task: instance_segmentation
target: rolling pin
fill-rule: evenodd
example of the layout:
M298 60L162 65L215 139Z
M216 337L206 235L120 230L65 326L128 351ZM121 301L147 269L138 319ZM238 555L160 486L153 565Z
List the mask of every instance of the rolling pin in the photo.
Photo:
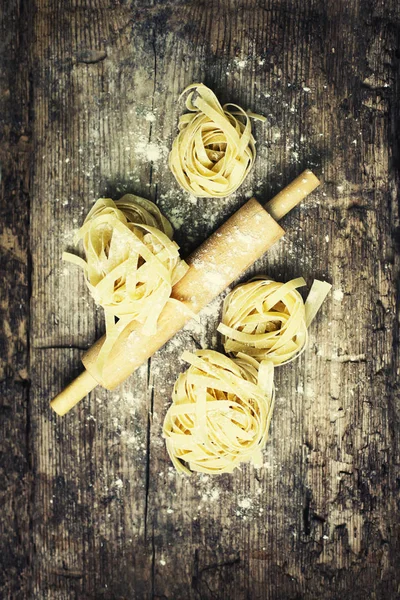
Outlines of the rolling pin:
M310 170L306 170L263 207L253 197L232 216L195 251L190 256L186 261L190 267L183 278L174 285L171 296L175 301L166 304L160 316L155 335L145 336L134 321L123 332L111 350L107 363L99 374L96 365L96 359L106 336L96 342L85 354L82 359L85 370L59 394L51 401L51 406L58 415L64 415L99 384L110 391L120 384L169 340L204 307L208 304L260 257L279 239L284 235L284 231L277 222L317 187L320 182Z

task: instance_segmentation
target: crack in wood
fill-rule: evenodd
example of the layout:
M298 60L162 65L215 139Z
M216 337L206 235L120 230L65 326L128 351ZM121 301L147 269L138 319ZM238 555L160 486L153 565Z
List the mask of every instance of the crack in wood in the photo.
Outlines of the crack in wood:
M51 344L49 345L43 345L33 346L32 349L33 351L42 350L76 350L80 351L85 352L88 350L89 346L83 346L71 344L70 345L56 344Z
M189 333L189 337L191 338L194 343L197 349L201 350L203 348L201 344L198 340L193 334Z
M147 418L147 440L146 445L147 449L146 456L145 487L144 518L144 534L146 541L147 539L149 511L150 478L150 473L151 451L151 426L153 414L154 406L154 388L152 385L150 388L150 406ZM150 372L151 358L148 361L148 386L150 381ZM154 541L152 538L152 544Z
M327 362L328 361L342 363L359 363L366 362L366 355L364 354L360 354L356 355L339 355L330 357L326 357Z
M303 511L303 529L306 536L309 536L311 532L311 528L310 507L312 494L310 490L306 488Z
M203 567L200 567L199 562L199 552L197 548L194 553L193 564L193 573L191 583L193 589L202 599L202 592L200 588L202 584L205 584L207 588L210 592L212 591L207 580L202 581L205 574L222 569L228 568L235 567L241 563L241 558L240 553L234 558L222 562L218 562L207 564Z

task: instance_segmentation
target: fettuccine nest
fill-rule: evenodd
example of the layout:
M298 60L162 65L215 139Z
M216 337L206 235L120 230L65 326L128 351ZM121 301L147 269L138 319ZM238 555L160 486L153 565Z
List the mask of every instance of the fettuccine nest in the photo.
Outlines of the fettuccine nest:
M308 337L308 327L332 286L328 283L315 280L305 304L297 288L306 285L305 279L299 277L284 284L268 279L258 278L245 284L240 285L227 295L224 304L222 322L217 329L223 336L224 350L233 357L243 352L259 361L271 360L275 366L286 364L299 356L305 349Z
M170 296L172 287L186 273L188 266L180 258L177 244L171 240L173 231L169 222L152 202L127 193L121 200L115 202L110 199L99 199L88 214L83 225L76 235L75 242L82 241L86 259L65 252L62 258L82 267L88 287L96 303L104 308L106 323L106 340L102 347L98 357L97 367L101 371L112 347L127 325L134 321L141 327L143 332L150 335L156 331L158 318Z
M247 112L239 106L230 103L222 106L212 91L203 84L192 84L185 89L182 95L192 89L186 100L186 107L190 112L182 115L179 121L179 135L175 138L169 157L169 165L178 183L187 191L197 197L224 197L230 195L241 185L252 167L256 156L255 141L251 131L250 117L264 121L264 117Z
M181 357L191 365L186 372L180 375L174 387L171 405L165 418L163 430L168 452L177 471L189 474L193 471L216 474L231 472L241 463L250 461L259 467L262 463L261 451L266 442L273 408L274 397L273 380L273 364L269 360L259 364L254 359L240 354L235 361L213 350L202 350L192 354L186 351Z

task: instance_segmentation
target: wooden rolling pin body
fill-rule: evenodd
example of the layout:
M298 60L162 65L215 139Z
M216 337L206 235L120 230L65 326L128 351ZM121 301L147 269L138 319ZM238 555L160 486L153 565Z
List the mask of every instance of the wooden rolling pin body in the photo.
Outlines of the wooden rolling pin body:
M266 205L266 211L254 198L250 200L240 209L209 238L187 259L190 268L185 275L173 288L171 297L180 302L168 302L160 315L157 331L153 336L145 336L134 322L123 333L112 348L108 361L101 374L97 371L96 360L105 338L98 340L83 357L82 361L87 371L83 373L52 401L51 406L58 414L63 415L85 396L98 384L108 389L113 389L121 383L180 330L197 313L216 297L274 244L284 234L284 230L276 222L319 185L319 181L311 171L305 171Z

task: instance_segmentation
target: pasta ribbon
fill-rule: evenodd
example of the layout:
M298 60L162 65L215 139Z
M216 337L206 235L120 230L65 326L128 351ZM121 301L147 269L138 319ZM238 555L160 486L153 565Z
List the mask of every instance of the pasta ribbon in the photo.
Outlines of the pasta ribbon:
M224 302L222 322L218 327L218 331L222 334L225 351L234 357L243 352L259 361L270 360L275 366L285 364L297 358L305 349L308 337L308 328L332 286L328 283L315 280L311 289L305 305L297 288L307 285L301 276L284 284L267 279L258 278L237 287L228 294Z
M128 324L136 320L145 334L150 335L156 331L158 318L170 296L172 287L186 273L188 266L180 258L177 244L171 240L173 232L172 227L153 202L127 193L119 202L102 198L97 201L87 216L83 225L76 235L75 242L83 241L85 260L73 254L64 253L62 258L83 268L87 285L96 303L104 308L106 324L106 339L100 351L97 361L97 367L100 373L113 346Z
M169 158L169 166L179 184L187 191L197 197L225 197L233 193L242 183L251 169L256 156L255 141L251 131L251 118L266 121L265 117L247 112L237 105L229 103L222 106L213 92L202 83L187 86L181 96L190 91L186 101L186 107L190 112L181 116L178 127L179 133L173 143Z
M240 353L235 361L213 350L200 350L193 354L185 351L181 358L190 364L188 370L180 375L175 384L172 397L173 402L166 415L163 428L163 433L170 458L178 472L189 474L193 471L215 474L232 472L240 463L252 461L257 467L262 464L261 451L266 442L274 404L273 365L271 361L264 361L260 364L252 358Z

